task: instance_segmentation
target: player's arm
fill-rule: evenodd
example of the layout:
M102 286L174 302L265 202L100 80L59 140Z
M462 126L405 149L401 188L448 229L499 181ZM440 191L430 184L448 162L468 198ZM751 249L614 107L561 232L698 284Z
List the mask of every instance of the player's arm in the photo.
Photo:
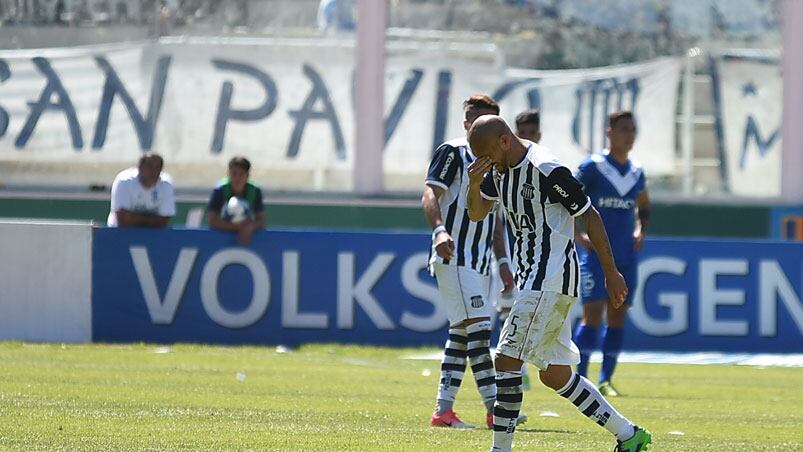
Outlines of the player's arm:
M211 229L226 231L233 231L235 232L240 230L243 224L251 220L246 220L240 223L236 224L224 220L220 215L218 211L209 210L207 216L208 224Z
M422 195L422 206L425 216L433 231L432 238L436 253L443 259L450 259L454 253L454 241L443 222L440 206L440 199L452 183L461 167L462 161L455 147L444 144L437 148L429 167L425 185Z
M124 209L117 209L116 213L118 225L123 227L132 226L159 228L163 228L167 226L171 217L164 216L153 214L138 213Z
M593 251L593 246L588 235L584 225L583 221L578 218L575 218L575 243L584 248L588 250Z
M510 260L507 254L507 250L504 227L503 215L500 208L495 215L495 221L492 245L499 269L499 274L503 284L502 294L510 294L514 286L514 280L510 264Z
M606 288L615 309L624 303L627 293L627 288L623 278L616 267L607 234L601 217L596 209L591 204L590 200L583 191L581 184L566 167L557 167L547 177L547 187L549 199L553 202L561 203L569 212L573 216L582 220L589 239L599 258L606 280Z
M602 268L605 275L606 285L610 300L615 308L619 308L625 301L628 291L626 284L615 263L606 231L601 217L598 212L593 206L590 206L581 216L586 228L587 233L600 262Z
M651 211L651 206L647 190L643 190L637 197L636 202L637 217L636 228L634 232L634 246L639 252L642 248L645 240L650 219Z
M422 205L425 216L433 231L433 242L436 252L441 258L448 259L452 257L454 253L454 241L443 223L439 202L440 197L444 194L445 190L439 186L426 184L422 196Z
M488 214L491 210L495 202L496 195L491 172L493 165L492 161L486 157L476 158L468 167L469 183L467 202L469 217L472 221L482 221Z
M594 173L590 167L592 164L590 160L586 160L580 164L574 176L577 181L582 185L584 193L588 195L589 191L593 189L594 183L593 177ZM575 217L575 243L588 250L593 251L593 246L585 229L585 225L579 218Z

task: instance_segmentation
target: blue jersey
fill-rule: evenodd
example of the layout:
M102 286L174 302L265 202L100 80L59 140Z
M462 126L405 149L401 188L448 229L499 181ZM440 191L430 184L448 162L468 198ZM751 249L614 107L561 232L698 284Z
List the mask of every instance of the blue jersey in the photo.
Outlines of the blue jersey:
M610 242L615 261L619 265L631 263L637 259L633 236L635 228L635 217L636 199L645 188L645 178L643 170L640 165L632 161L622 164L616 161L607 153L594 154L580 164L576 177L582 184L593 205L600 213ZM599 260L594 252L583 252L581 258L581 264L595 263Z

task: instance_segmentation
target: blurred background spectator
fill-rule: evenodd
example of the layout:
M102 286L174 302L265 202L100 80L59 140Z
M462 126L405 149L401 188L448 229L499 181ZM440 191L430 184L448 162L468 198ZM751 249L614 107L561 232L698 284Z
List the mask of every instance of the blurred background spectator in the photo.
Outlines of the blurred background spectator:
M719 43L744 47L778 46L780 41L778 28L779 0L563 0L390 0L389 39L402 35L407 39L423 36L435 30L458 33L454 38L465 39L459 33L490 32L490 37L518 67L546 69L591 67L639 61L665 55L679 55L692 46L710 47ZM348 0L0 0L0 39L3 48L41 47L142 39L155 31L159 35L218 35L226 33L285 36L315 36L318 32L354 31L356 1ZM54 35L48 32L48 27L70 25L80 30ZM494 14L488 14L488 8L494 8Z

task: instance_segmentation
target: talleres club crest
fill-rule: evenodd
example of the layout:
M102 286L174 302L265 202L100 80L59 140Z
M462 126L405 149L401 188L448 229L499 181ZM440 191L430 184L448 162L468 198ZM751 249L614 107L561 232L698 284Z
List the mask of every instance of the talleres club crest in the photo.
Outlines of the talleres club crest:
M525 199L530 200L534 199L535 195L535 187L532 185L528 183L524 183L522 186L521 191L521 196Z

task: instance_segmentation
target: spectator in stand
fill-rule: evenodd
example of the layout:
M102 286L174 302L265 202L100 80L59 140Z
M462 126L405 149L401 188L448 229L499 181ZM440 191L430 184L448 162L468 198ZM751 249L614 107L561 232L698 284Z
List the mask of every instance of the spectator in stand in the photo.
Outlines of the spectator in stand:
M213 191L207 208L209 228L237 232L239 242L244 245L249 244L254 232L265 228L265 216L262 193L260 188L249 181L251 163L247 158L238 156L231 159L228 165L228 176L220 181Z
M159 228L167 227L170 220L176 213L174 188L170 176L162 171L165 160L158 154L149 152L141 155L137 167L124 170L118 174L114 180L111 191L111 208L106 224L111 227L122 227L133 226Z

